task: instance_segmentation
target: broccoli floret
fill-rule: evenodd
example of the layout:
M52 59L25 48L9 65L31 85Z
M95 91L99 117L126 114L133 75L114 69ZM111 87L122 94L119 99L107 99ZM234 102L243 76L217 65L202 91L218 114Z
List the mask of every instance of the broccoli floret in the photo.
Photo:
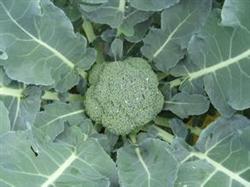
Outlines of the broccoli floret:
M151 67L143 58L130 58L126 60L109 63L98 64L93 67L89 75L89 80L90 86L86 93L85 105L87 114L95 121L101 124L112 132L119 135L124 135L129 133L134 129L144 125L152 120L161 110L163 106L164 100L162 93L158 90L158 80L156 75L151 68Z

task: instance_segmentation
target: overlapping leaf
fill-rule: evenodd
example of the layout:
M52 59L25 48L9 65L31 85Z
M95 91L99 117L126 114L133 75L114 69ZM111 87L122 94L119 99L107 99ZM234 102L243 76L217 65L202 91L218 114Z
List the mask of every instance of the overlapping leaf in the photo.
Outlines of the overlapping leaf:
M250 121L242 116L236 116L229 120L220 119L209 126L201 135L196 145L196 149L190 152L190 154L182 161L178 170L175 186L195 186L200 187L221 185L221 187L250 186L250 181L249 174L250 170L249 149L242 140L242 138L248 136L245 140L249 140ZM246 130L247 134L244 133Z
M68 104L60 102L54 102L54 103L44 106L44 111L42 111L38 113L35 121L34 124L35 127L40 129L41 130L49 137L53 140L54 140L56 136L57 136L64 131L64 126L67 122L70 125L77 125L83 123L86 119L83 108L80 103Z
M163 11L161 15L161 29L152 28L147 36L143 39L144 45L141 50L143 55L147 57L148 59L153 61L158 69L164 72L168 71L169 69L173 67L184 57L185 51L184 49L186 48L189 40L194 32L198 30L206 18L209 12L210 12L211 2L210 0L185 0L174 6Z
M11 130L21 130L29 128L32 126L36 116L40 109L41 95L41 90L38 88L33 86L25 88L22 88L24 87L20 85L14 86L8 85L6 86L0 86L0 101L2 101L7 109L8 109L10 124L11 124Z
M117 162L120 182L122 187L132 187L136 186L155 187L153 186L162 187L171 186L175 175L176 170L177 162L173 156L169 151L168 145L163 142L159 140L153 139L147 139L143 142L140 142L138 146L134 145L127 146L122 148L118 151L118 158Z
M125 15L122 23L118 29L120 30L118 31L129 37L132 37L135 33L135 29L134 27L138 24L147 20L152 14L152 12L141 11L131 8L127 8L129 9L126 9Z
M212 103L222 114L231 116L233 109L240 110L245 109L250 107L249 91L250 87L249 80L250 76L249 67L250 45L249 33L246 29L237 28L223 27L219 25L220 20L220 16L218 12L214 12L210 17L203 29L197 36L192 39L188 50L192 60L199 68L199 70L193 72L189 72L187 78L188 82L202 78L204 79L205 89ZM250 22L245 23L246 28Z
M164 109L167 110L169 110L176 114L182 118L188 117L190 115L199 115L204 113L208 110L209 106L209 102L207 98L205 96L197 94L193 94L191 95L184 93L179 93L175 95L170 99L171 100L165 101L165 105Z
M94 1L84 1L80 2L80 10L84 17L85 17L96 23L106 24L110 25L113 29L119 27L122 23L125 10L125 0L108 0L106 1L97 1L98 3Z
M242 0L236 0L238 1L232 0L225 0L222 11L222 23L223 25L240 27L249 31L250 31L250 24L245 24L249 22L249 19L248 14L249 16L250 1Z
M35 148L30 147L34 145L30 139L26 132L11 132L0 136L0 186L13 186L17 187L30 186L38 187L61 186L78 186L83 184L90 187L107 187L111 185L110 178L116 175L115 164L96 141L92 139L87 139L82 138L81 144L73 146L60 143L49 143L45 144L36 143ZM106 168L104 169L110 171L103 173L102 163L104 163ZM34 154L34 148L37 151Z
M118 170L122 186L163 186L176 186L180 187L187 186L195 186L200 187L221 185L223 187L246 186L250 186L250 179L249 175L250 169L250 162L249 157L250 151L249 146L250 120L242 116L238 115L228 119L220 118L202 132L198 141L194 147L188 146L182 139L178 138L174 139L170 145L164 142L154 139L144 137L143 141L137 145L124 147L118 151ZM165 136L159 132L161 138ZM170 140L168 136L165 138Z
M3 64L7 74L11 78L28 84L53 85L58 91L64 91L70 88L78 82L78 76L76 64L81 64L85 63L84 59L86 48L86 40L81 36L74 33L73 28L69 20L61 10L53 5L49 0L38 0L40 1L24 0L20 1L14 0L0 0L0 49L1 53L5 54L5 58L0 58L0 64ZM92 55L92 60L87 62L84 66L89 68L94 61L94 57Z

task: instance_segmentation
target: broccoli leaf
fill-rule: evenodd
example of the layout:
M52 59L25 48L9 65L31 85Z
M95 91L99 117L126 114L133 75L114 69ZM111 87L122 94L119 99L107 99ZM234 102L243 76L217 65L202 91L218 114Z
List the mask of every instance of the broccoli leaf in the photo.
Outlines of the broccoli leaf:
M34 126L44 132L47 136L51 138L51 140L54 140L56 136L57 136L64 131L64 126L67 122L70 125L77 125L84 122L86 119L84 113L84 111L79 103L72 104L68 104L59 102L54 102L54 103L44 106L44 111L42 111L38 113L34 123Z
M242 116L238 115L228 119L220 118L213 123L205 130L201 134L197 144L193 147L186 145L182 140L177 138L172 141L171 145L156 139L148 138L139 141L138 145L132 145L126 146L118 151L118 160L117 160L119 175L122 186L136 186L140 185L145 186L187 186L211 186L219 184L223 187L234 186L249 186L250 184L249 172L250 168L249 159L249 147L245 142L249 142L250 122L249 120ZM141 173L141 175L137 175L136 173Z
M78 81L79 77L76 71L76 63L86 63L82 60L85 55L86 47L86 42L84 38L78 34L74 33L72 26L69 20L61 10L57 8L48 0L36 1L27 0L21 1L10 1L0 0L0 51L6 53L7 57L4 59L0 60L0 62L4 67L8 76L15 80L21 81L27 84L46 85L53 85L58 91L65 91L75 85Z
M136 186L145 186L149 187L152 186L156 186L161 187L170 186L174 178L176 172L177 166L177 162L173 156L168 150L168 145L164 143L159 140L153 139L144 139L146 140L141 142L137 145L131 145L121 148L118 152L118 161L117 159L119 177L121 182L121 186L127 186L131 187Z
M141 50L143 55L154 62L157 68L162 71L166 72L173 67L184 57L185 53L185 49L193 33L197 31L200 27L206 18L210 10L211 4L211 0L185 0L174 6L170 8L164 10L161 14L161 29L151 28L147 36L143 39L144 45Z
M210 17L203 29L197 36L192 39L188 50L192 60L199 68L199 70L189 73L187 80L192 81L201 78L204 80L205 89L212 103L217 109L217 110L226 115L230 116L232 112L232 109L238 110L247 109L250 105L250 100L248 96L249 86L248 65L250 53L250 47L249 32L244 29L238 28L223 27L218 24L219 20L219 14L215 11ZM246 23L247 26L250 23Z
M221 187L236 186L249 186L250 184L249 172L250 168L249 155L249 148L241 140L243 136L246 137L243 132L245 131L249 134L250 121L242 116L235 116L229 120L221 118L212 124L204 131L202 133L196 145L194 150L190 152L188 156L183 159L178 170L176 181L175 180L176 186L212 186L220 184ZM249 140L249 135L247 139Z
M169 110L178 115L179 117L184 118L188 117L190 115L199 115L204 113L208 110L209 106L209 100L204 96L198 94L194 94L190 95L185 93L179 93L175 95L170 99L171 100L165 101L165 110Z
M79 184L83 184L87 186L107 187L110 186L110 181L109 177L113 176L107 176L107 172L103 173L102 163L105 163L105 165L111 174L115 174L115 165L99 144L93 139L82 140L81 144L73 146L62 143L48 143L44 144L38 142L34 145L29 136L26 132L11 132L0 136L0 149L2 150L0 154L0 161L5 160L5 162L0 162L0 174L1 178L0 182L1 186L6 185L19 187L26 186L38 186L47 187L53 185L57 186L64 185L73 186ZM15 180L12 180L14 176Z
M103 24L107 24L109 25L113 28L115 28L119 27L122 23L125 10L125 0L108 0L107 2L100 4L93 5L91 4L87 4L81 3L80 6L80 10L84 17L85 17L89 19L94 22Z
M250 0L0 0L0 187L119 187L233 187L241 187L250 186L250 64Z
M39 111L40 109L41 95L41 91L40 89L36 87L32 87L22 88L23 87L19 85L17 86L0 86L0 99L8 110L10 123L11 125L11 130L22 130L31 128L34 122L36 115Z
M232 0L226 0L223 6L221 15L222 19L222 24L228 26L237 26L250 30L250 24L246 24L249 23L248 15L247 17L246 14L248 11L250 7L250 1L240 0L236 1Z

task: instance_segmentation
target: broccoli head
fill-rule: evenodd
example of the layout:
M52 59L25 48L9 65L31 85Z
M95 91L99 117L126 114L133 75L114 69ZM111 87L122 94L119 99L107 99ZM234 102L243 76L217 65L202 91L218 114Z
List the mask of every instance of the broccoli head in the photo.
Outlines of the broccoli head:
M118 61L110 63L96 64L89 73L89 80L90 86L86 92L85 105L87 114L95 121L102 124L105 127L112 132L119 135L124 135L129 133L134 129L144 125L152 120L161 110L163 106L164 100L162 93L158 90L158 80L156 75L151 68L151 67L143 58L130 58L123 61Z

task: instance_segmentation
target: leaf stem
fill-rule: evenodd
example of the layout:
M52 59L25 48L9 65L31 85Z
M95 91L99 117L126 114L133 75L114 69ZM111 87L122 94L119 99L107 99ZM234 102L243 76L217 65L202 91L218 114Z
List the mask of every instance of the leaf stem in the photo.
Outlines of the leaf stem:
M133 132L129 134L129 137L132 143L135 144L137 143L136 138L136 134L137 133Z
M106 61L105 60L103 53L103 49L104 50L102 45L99 43L95 45L95 48L97 52L96 63L98 64L100 64Z
M158 116L153 120L156 125L164 127L169 127L170 126L169 123L169 119L165 117L162 117Z
M175 137L171 134L156 126L153 127L157 130L158 134L157 135L159 136L165 141L169 143L173 143L172 142L174 138Z
M77 71L81 78L82 77L83 79L87 79L88 73L82 69L78 68L77 67Z
M23 89L19 89L7 87L2 86L4 87L0 87L0 95L7 96L15 97L20 98L23 96L22 91L23 93Z
M90 43L91 43L96 39L96 35L95 35L93 27L91 23L86 19L85 18L82 26L87 38L89 42Z
M170 88L177 87L175 86L179 86L187 79L183 77L179 78L173 80L169 82L170 86Z
M50 91L45 91L44 95L42 97L43 100L48 100L59 101L60 99L59 95L58 94L58 93ZM67 98L66 96L66 101L82 101L83 99L83 97L81 95L77 94L69 94Z

